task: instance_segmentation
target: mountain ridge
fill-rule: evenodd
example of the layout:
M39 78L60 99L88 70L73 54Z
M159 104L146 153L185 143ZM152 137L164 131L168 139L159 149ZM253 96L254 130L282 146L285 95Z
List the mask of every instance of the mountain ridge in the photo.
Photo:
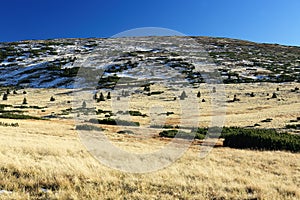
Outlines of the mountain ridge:
M255 44L260 45L258 44L265 45L271 45L287 47L293 47L300 48L300 45L296 45L284 44L273 42L258 42L247 39L235 38L226 37L222 36L200 36L193 35L189 36L157 36L160 37L186 37L195 38L200 38L207 39L205 38L218 39L222 39L234 41L246 42ZM10 44L14 43L29 42L40 42L44 41L61 40L99 40L115 38L126 38L124 37L72 37L68 38L58 38L38 39L28 39L12 41L0 41L0 45L2 44L6 44L10 43ZM155 36L131 36L128 38L134 38L134 37L138 38L145 37L157 37Z

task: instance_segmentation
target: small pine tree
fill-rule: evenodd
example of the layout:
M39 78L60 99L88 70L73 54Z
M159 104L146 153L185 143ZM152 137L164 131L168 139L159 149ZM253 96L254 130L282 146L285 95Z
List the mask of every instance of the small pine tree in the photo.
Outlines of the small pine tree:
M255 97L255 94L252 92L251 91L250 97Z
M87 106L85 101L83 101L82 106L82 108L86 108L86 106Z
M238 101L240 101L240 99L238 99L236 94L235 93L233 100L233 102Z
M202 99L202 102L206 102L206 100L204 99Z
M111 94L112 93L108 92L107 99L111 99Z
M150 92L150 86L145 86L144 89L144 91Z
M18 94L15 89L13 92L13 94Z
M51 96L50 101L53 101L51 102L55 101L55 98L53 96Z
M99 101L105 101L105 99L103 93L101 91L100 96L98 100Z
M9 88L6 90L6 94L10 94L10 90Z
M197 94L197 97L200 98L201 96L200 90Z
M27 99L25 98L24 97L22 105L23 104L27 104Z
M183 91L180 96L180 100L184 100L187 96L185 92L186 91Z
M274 92L271 98L277 98L277 94Z
M215 93L216 91L216 87L213 87L212 92Z
M5 92L2 99L4 100L8 100L8 94L6 93Z
M98 96L96 92L93 97L94 100L97 100L98 98Z
M23 94L27 94L27 93L24 89Z

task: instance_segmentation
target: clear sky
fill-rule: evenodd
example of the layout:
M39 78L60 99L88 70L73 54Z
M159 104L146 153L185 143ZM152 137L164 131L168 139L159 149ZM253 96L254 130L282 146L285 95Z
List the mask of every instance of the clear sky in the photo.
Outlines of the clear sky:
M300 46L300 0L104 0L0 0L0 15L1 19L0 32L0 41L13 41L29 39L36 39L92 37L109 37L120 32L135 28L146 27L159 27L172 29L180 32L186 35L201 36L208 36L225 37L243 39L257 42L276 43Z

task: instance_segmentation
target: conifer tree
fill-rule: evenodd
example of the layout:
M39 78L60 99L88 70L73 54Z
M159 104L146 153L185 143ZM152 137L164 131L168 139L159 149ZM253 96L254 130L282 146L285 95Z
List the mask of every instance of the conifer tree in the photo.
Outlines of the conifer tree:
M96 92L93 97L94 100L97 100L98 98L98 96Z
M277 94L274 92L271 98L277 98Z
M101 92L100 94L100 98L99 96L98 102L101 101L105 101L105 99L103 93Z
M216 91L216 87L213 87L212 92L215 93Z
M83 101L82 106L82 108L86 108L86 106L87 106L85 101Z
M25 98L24 97L22 105L23 104L27 104L27 99Z
M8 94L6 93L4 93L2 100L8 100Z
M180 100L184 100L187 96L185 92L186 91L183 91L180 96Z
M112 93L108 92L107 99L111 99L111 94Z

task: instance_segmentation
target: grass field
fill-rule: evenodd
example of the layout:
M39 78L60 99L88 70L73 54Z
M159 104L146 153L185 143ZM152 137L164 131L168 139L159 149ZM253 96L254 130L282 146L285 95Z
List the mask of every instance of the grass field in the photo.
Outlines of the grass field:
M24 114L38 117L49 116L55 117L45 120L0 119L4 123L18 123L19 127L5 126L0 126L0 199L254 199L300 199L300 154L281 151L265 151L243 150L221 147L215 148L204 158L199 158L200 146L200 141L195 141L182 157L169 166L161 170L149 173L139 174L126 173L112 169L101 164L87 151L79 138L75 127L78 122L74 120L75 113L65 113L61 115L62 111L74 106L72 96L68 95L69 90L63 89L26 89L27 94L9 95L8 100L0 103L13 106L4 110L18 110L28 111ZM297 134L299 130L284 129L285 125L295 123L290 121L300 117L299 110L300 106L299 93L290 90L300 85L295 83L279 84L264 83L262 84L248 84L226 85L226 96L229 101L236 94L240 101L227 103L225 126L252 126L257 123L263 128L274 128ZM148 129L143 127L150 123L159 124L159 120L153 122L150 117L151 113L149 107L163 106L163 112L174 112L174 114L161 118L168 124L177 125L180 121L180 113L177 105L165 100L175 96L165 90L164 96L160 95L147 96L140 94L133 97L130 101L129 109L139 111L149 117L131 116L130 120L140 122L142 128L132 127L101 125L94 125L103 128L106 135L113 144L129 152L139 153L152 152L169 143L170 139L157 137L161 129ZM200 112L198 116L200 120L199 126L207 126L211 119L211 109L209 92L205 88L200 88L202 96L199 100ZM112 110L111 104L112 100L94 104L97 109ZM25 95L29 106L45 107L43 109L23 108L12 108L21 105ZM121 130L131 130L134 134L116 134ZM255 97L249 97L246 93L255 92ZM278 93L277 98L271 98L273 92ZM54 102L48 101L52 95L56 98ZM152 90L162 90L162 88L153 86ZM198 89L194 89L193 94L197 94ZM87 107L95 106L87 103ZM273 120L262 121L269 118ZM204 98L206 102L200 102Z

